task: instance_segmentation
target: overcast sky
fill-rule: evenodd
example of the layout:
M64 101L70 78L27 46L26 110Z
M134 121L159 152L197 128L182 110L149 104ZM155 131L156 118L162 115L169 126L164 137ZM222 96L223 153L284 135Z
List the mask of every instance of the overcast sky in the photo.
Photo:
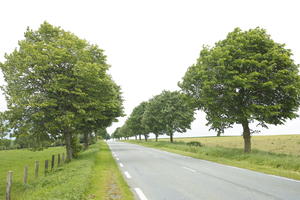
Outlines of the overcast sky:
M113 78L121 87L123 92L125 112L128 116L134 107L164 90L178 90L177 82L181 80L187 68L195 62L199 55L202 45L212 45L216 42L225 38L228 32L232 31L237 26L244 30L259 26L266 29L276 42L285 43L287 48L291 49L294 55L293 59L298 65L300 61L300 28L299 24L300 14L300 2L289 0L280 1L272 0L225 0L209 0L205 1L197 0L118 0L42 0L7 0L0 1L0 16L1 29L0 46L0 62L4 62L4 53L11 53L17 46L18 40L22 40L27 26L36 30L43 21L47 21L55 26L59 26L94 44L98 44L100 48L104 49L111 67L110 72ZM261 134L300 134L300 118L288 122L283 126L272 126L267 130L263 128ZM190 136L215 135L214 131L210 133L205 125L205 114L199 111L190 131L183 135ZM241 135L242 127L237 126L226 131L224 135ZM111 133L116 127L124 123L125 117L108 129ZM5 100L1 94L1 111L6 109ZM3 77L0 82L3 84Z

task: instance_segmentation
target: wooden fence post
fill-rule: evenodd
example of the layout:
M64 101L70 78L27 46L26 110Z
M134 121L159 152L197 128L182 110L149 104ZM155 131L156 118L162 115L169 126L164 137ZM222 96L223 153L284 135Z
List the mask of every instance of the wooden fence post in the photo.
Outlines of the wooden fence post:
M44 170L45 176L47 174L48 170L48 160L45 160L45 172Z
M53 170L54 166L55 159L55 155L52 155L51 166L51 170Z
M65 159L65 153L62 153L62 162L64 165Z
M26 184L27 184L28 174L28 166L25 166L24 169L24 174L23 183Z
M11 200L11 193L12 179L12 171L9 171L7 176L7 180L6 193L6 200Z
M60 166L60 154L58 154L57 163L58 166Z
M35 178L38 178L39 168L39 161L35 161Z

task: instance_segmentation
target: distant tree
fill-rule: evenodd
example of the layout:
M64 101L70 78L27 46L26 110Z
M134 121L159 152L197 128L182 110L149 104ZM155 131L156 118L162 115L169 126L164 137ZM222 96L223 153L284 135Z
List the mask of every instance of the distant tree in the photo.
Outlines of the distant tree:
M104 129L98 129L96 132L96 136L100 136L102 139L109 140L110 138L110 136L106 129L107 128L102 128Z
M77 141L77 135L82 134L90 134L99 127L105 127L122 114L122 100L120 96L120 89L113 81L107 73L109 66L106 62L106 58L103 54L103 50L99 49L96 45L92 45L69 32L67 32L58 27L55 27L46 22L36 31L28 29L25 34L25 39L19 42L19 47L9 55L5 55L6 61L0 65L7 83L4 89L8 105L8 117L10 126L15 137L24 134L28 134L35 139L35 144L43 144L43 141L48 141L57 138L64 138L67 152L67 160L71 160L76 153L73 152L74 148L80 149L73 145Z
M297 117L296 112L299 106L300 100L300 78L298 74L298 67L291 58L292 54L290 50L285 48L283 44L275 43L264 29L258 28L242 31L237 27L234 31L228 34L226 39L218 42L211 48L205 46L201 52L196 64L190 67L183 78L183 80L179 85L185 93L191 96L196 100L198 107L204 111L207 115L207 119L212 128L221 130L234 124L241 124L243 128L244 148L245 152L251 152L251 131L249 127L249 123L257 121L260 126L267 127L266 124L282 124L288 119L292 119Z
M143 102L138 105L138 106L134 108L126 123L128 127L131 131L132 132L132 136L137 135L144 135L146 142L149 136L149 130L147 129L142 121L144 113L147 108L148 103L147 102Z
M190 128L191 123L194 119L194 109L191 105L191 99L187 96L179 92L163 91L161 94L156 96L149 101L147 108L144 114L144 122L150 130L157 134L161 133L165 133L170 136L170 141L173 142L173 132L186 132L186 130Z

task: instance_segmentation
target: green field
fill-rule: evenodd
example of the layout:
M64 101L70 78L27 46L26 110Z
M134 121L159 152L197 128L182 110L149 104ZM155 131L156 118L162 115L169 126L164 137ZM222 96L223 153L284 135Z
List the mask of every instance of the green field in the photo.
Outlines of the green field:
M49 148L42 151L31 151L26 149L18 150L4 150L0 151L0 158L1 162L0 167L0 199L4 199L7 173L9 170L13 171L13 179L12 196L14 200L24 192L26 188L23 184L23 178L24 168L27 164L28 168L28 182L31 183L35 181L34 174L34 164L37 159L40 163L40 175L43 175L44 166L44 162L46 159L50 160L53 154L57 155L58 153L62 153L66 150L62 147L52 147L54 148Z
M0 161L1 159L0 171L1 175L0 180L0 187L1 191L0 195L0 199L4 199L5 185L7 171L11 169L14 173L13 175L12 200L77 200L100 199L113 199L115 198L110 198L115 194L117 194L115 199L128 199L129 200L133 199L129 188L119 171L117 166L106 143L102 142L102 141L94 145L91 145L89 149L81 153L78 158L69 163L57 168L46 176L41 175L38 179L33 178L33 164L35 160L43 161L46 159L50 159L52 154L62 153L65 149L61 147L49 148L43 151L34 152L27 150L0 151ZM29 182L26 186L22 183L23 173L23 167L28 164L29 166Z
M300 155L300 135L276 135L272 136L252 136L252 149L254 149L271 152L276 153L288 154L295 155ZM218 146L230 148L243 148L244 143L243 142L243 138L240 136L223 136L219 137L208 137L186 138L176 138L173 140L178 142L182 141L186 142L193 141L198 141L207 146L216 147ZM169 141L169 139L160 139L160 141Z
M252 152L246 155L243 151L243 140L242 136L232 137L225 136L219 137L182 138L176 138L175 143L171 144L167 139L161 139L158 143L152 140L148 142L132 140L128 142L144 145L144 146L156 148L196 158L208 160L224 164L245 168L262 172L296 179L300 180L300 155L299 151L300 145L300 135L283 135L279 136L256 136L252 137ZM190 141L198 141L203 145L202 147L188 146L186 143Z

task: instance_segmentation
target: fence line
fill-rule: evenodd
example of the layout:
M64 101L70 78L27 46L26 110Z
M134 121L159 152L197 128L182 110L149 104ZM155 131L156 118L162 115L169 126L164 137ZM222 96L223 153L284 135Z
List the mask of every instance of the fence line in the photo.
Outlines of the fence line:
M13 173L12 171L8 171L7 177L6 190L6 200L11 200L11 190L13 182ZM62 153L62 161L61 158L61 154L58 154L57 157L57 168L65 163L65 153ZM24 170L23 183L26 184L28 183L28 171L29 169L27 165L24 168ZM38 178L39 174L39 161L35 161L34 172L34 177L37 178ZM49 160L45 160L44 171L44 176L46 176L48 174L49 170ZM51 164L51 171L53 171L55 167L55 155L52 155Z

